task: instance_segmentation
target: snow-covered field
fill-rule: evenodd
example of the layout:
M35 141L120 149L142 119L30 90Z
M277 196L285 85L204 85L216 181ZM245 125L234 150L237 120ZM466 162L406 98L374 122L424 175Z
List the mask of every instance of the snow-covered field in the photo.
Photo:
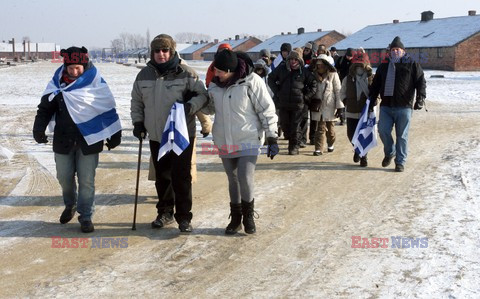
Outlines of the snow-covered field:
M223 237L223 230L228 220L228 190L220 161L216 156L198 155L199 181L194 186L194 234L179 236L175 227L153 232L148 226L154 215L155 194L153 185L143 180L139 210L138 230L133 234L130 226L138 144L132 136L129 112L131 87L139 69L111 63L96 64L116 98L124 132L123 144L117 149L102 154L97 179L96 237L129 237L128 249L111 249L51 248L51 236L82 237L76 222L63 226L56 223L63 207L50 145L36 145L31 135L35 108L46 85L58 64L45 62L0 69L0 268L0 297L126 296L167 297L343 297L382 298L405 297L438 298L480 298L480 207L480 72L463 72L427 71L427 111L415 112L411 132L410 151L405 173L399 174L379 166L383 155L380 145L369 154L369 167L361 170L351 162L351 150L346 140L345 127L338 127L336 151L321 158L311 156L312 147L306 148L298 158L280 155L272 161L260 158L256 175L256 208L261 217L257 220L258 232L255 236ZM353 248L352 236L371 238L388 238L387 248ZM392 248L394 236L406 238L427 238L427 248ZM208 62L189 62L204 79ZM149 152L145 148L142 169L146 171ZM431 75L444 75L444 78L431 78ZM197 142L211 142L209 138ZM287 144L281 140L282 150Z

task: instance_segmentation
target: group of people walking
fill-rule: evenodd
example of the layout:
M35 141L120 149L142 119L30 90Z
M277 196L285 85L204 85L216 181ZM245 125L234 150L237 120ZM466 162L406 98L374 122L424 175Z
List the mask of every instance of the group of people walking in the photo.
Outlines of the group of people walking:
M346 115L347 135L351 140L365 101L369 96L373 107L379 94L382 99L380 117L380 136L385 145L383 166L387 167L395 156L396 171L403 171L407 153L408 130L412 108L421 109L425 98L425 82L420 64L401 61L405 54L403 45L398 37L391 44L392 57L389 63L380 65L374 77L366 54L341 60L324 46L309 42L303 49L292 49L290 44L282 44L280 56L272 59L268 50L262 50L262 58L254 63L246 53L233 51L227 44L220 45L207 75L208 90L197 74L179 57L174 40L169 35L160 34L151 41L150 61L137 75L132 89L131 112L134 136L141 140L148 136L158 198L157 215L152 224L152 228L161 228L176 221L181 232L192 232L192 157L195 141L195 113L215 114L212 135L228 179L230 203L230 221L225 230L225 234L236 234L243 227L247 234L256 233L254 218L254 171L262 146L267 143L267 156L273 159L279 152L277 141L279 128L288 140L288 155L298 155L300 147L305 147L308 122L310 118L311 143L316 147L313 154L317 156L333 151L335 139L334 120L341 115ZM58 179L61 185L65 208L60 218L61 224L68 223L78 211L82 232L94 232L92 217L94 210L94 181L99 152L103 149L104 139L109 150L121 144L121 125L115 109L115 101L106 83L89 60L86 48L71 47L61 52L65 62L57 71L46 89L39 105L33 129L34 138L39 144L48 142L45 131L53 117L55 121L53 144ZM336 65L349 64L345 78L341 78ZM367 166L366 157L355 155L353 160ZM393 142L390 131L396 126L397 142ZM416 89L416 103L412 104ZM169 145L173 150L164 151Z

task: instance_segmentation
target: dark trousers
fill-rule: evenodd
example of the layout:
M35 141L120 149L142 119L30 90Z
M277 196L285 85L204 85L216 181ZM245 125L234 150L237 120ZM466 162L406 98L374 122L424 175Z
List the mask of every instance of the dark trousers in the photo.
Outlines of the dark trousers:
M308 121L308 116L309 110L307 105L305 105L303 110L302 119L300 125L301 137L300 142L305 144L307 143L307 139Z
M315 137L315 132L318 125L318 121L312 120L311 113L310 111L310 122L309 129L310 127L309 134L309 139L310 141L314 141Z
M291 110L284 109L280 109L281 126L286 136L289 136L289 142L288 149L290 150L299 148L300 143L302 136L302 134L300 126L303 119L304 111L303 109Z
M156 178L155 185L158 197L157 209L158 215L167 212L172 212L175 206L175 218L178 223L184 220L190 221L192 218L191 208L192 210L192 190L191 163L194 138L190 138L190 145L178 156L172 151L166 154L157 162L160 143L155 141L150 141L150 148L156 173Z
M349 118L346 119L347 131L347 135L350 142L352 142L353 137L356 130L357 124L358 126L359 119Z

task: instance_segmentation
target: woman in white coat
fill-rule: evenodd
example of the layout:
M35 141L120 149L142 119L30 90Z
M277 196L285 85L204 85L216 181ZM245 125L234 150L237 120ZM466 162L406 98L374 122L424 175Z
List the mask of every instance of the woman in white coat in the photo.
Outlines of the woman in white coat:
M215 70L215 76L209 86L208 92L210 100L209 105L202 111L208 114L216 113L212 131L215 149L217 148L229 181L229 188L231 215L231 220L226 229L225 234L235 234L241 227L243 216L243 224L246 233L255 233L256 229L253 216L254 212L254 199L253 195L254 179L254 174L257 158L264 143L265 134L267 139L267 156L273 158L278 153L277 136L277 118L273 101L267 90L266 84L257 74L253 73L253 63L246 53L224 50L216 55L214 64Z
M339 109L345 108L340 96L341 83L335 68L333 58L324 54L320 54L313 62L313 73L317 82L317 88L316 95L312 98L310 108L312 112L312 120L318 121L314 140L315 149L314 154L316 156L322 155L324 151L326 138L329 153L334 151L334 143L336 139L334 121L339 113Z

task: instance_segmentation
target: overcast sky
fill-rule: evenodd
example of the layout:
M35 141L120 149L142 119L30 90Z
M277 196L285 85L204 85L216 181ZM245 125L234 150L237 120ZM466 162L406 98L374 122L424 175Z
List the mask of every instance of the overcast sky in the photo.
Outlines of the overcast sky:
M70 1L30 0L3 1L0 7L0 41L7 40L13 37L20 41L22 37L27 36L34 42L54 42L66 48L73 45L91 47L110 47L110 41L116 38L122 32L141 34L145 36L148 28L152 39L156 34L165 33L172 35L182 32L193 32L206 34L221 40L239 34L262 35L272 36L284 32L296 32L298 27L304 27L306 32L315 31L319 28L326 30L336 30L343 33L353 33L370 24L390 23L394 19L405 21L419 20L421 11L430 10L435 13L434 18L443 18L453 16L466 16L468 10L475 10L480 14L480 0L448 0L426 1L415 0L387 1L368 1L332 0L325 4L324 0L277 0L273 1L251 0L236 1L192 0L141 0L131 1L91 0ZM398 2L401 6L395 7Z

